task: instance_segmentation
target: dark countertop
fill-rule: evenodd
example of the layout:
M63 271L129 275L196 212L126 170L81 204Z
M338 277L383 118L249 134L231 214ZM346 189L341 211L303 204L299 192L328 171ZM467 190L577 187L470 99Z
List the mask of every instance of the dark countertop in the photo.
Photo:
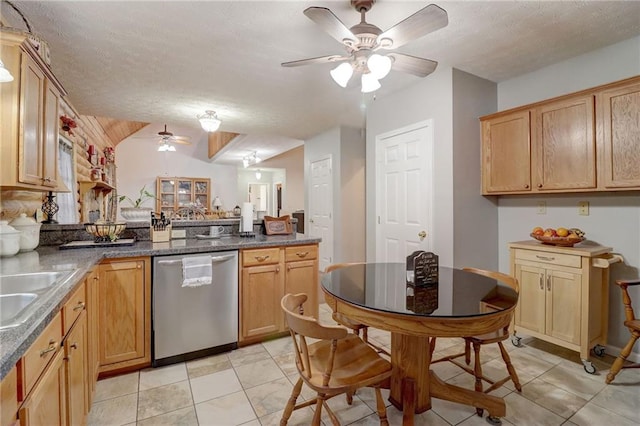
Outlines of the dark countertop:
M12 257L0 258L0 274L5 275L41 271L64 270L76 270L69 278L41 297L37 310L20 326L0 330L0 380L5 376L49 323L68 299L75 288L90 269L106 258L123 258L139 256L152 256L199 253L273 246L282 246L319 243L322 239L295 233L291 235L279 235L273 236L259 235L247 238L236 236L222 237L218 239L179 239L161 243L154 243L150 241L139 241L131 246L69 249L61 250L56 246L43 246L34 251L22 253Z

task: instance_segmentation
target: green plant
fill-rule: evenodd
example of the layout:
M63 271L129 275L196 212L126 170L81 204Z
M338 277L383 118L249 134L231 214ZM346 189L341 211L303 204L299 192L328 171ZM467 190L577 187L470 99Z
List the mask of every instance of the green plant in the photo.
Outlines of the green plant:
M153 194L146 190L146 184L141 189L138 196L135 200L125 195L119 196L119 203L125 200L129 202L134 208L138 208L142 207L143 202L149 199L157 199Z

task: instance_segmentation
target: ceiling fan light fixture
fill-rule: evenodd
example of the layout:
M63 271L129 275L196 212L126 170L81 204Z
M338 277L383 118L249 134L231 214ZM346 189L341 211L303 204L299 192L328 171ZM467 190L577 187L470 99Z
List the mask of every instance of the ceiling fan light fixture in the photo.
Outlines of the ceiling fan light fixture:
M344 88L347 84L353 74L353 68L351 64L345 62L341 64L329 72L334 81L340 86Z
M0 59L0 83L9 82L13 81L15 79L14 78L11 74L4 66L3 62Z
M378 90L381 86L377 78L371 73L363 73L361 79L361 93L369 93Z
M208 110L204 112L206 113L198 116L197 117L203 129L208 132L213 132L217 131L221 124L221 120L217 116L215 112L216 111Z
M392 65L391 59L387 56L377 54L373 54L368 58L367 62L367 66L375 78L379 80L387 76L391 69Z
M171 145L168 143L163 143L158 147L158 151L161 152L175 152L176 150L175 146Z

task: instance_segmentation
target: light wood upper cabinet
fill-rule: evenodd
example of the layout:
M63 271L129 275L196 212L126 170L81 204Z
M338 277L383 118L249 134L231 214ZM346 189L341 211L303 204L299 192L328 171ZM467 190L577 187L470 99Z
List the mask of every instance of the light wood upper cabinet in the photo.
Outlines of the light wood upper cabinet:
M3 32L1 41L2 49L2 59L6 67L14 77L14 81L0 85L0 96L1 100L0 117L2 123L0 145L6 163L16 167L3 167L0 173L0 187L45 191L57 189L58 185L58 163L57 159L59 119L59 104L61 96L66 94L60 84L29 43L23 36Z
M150 337L151 331L150 322L151 318L150 311L150 259L145 257L140 258L114 259L105 260L99 265L98 294L98 321L100 333L99 352L100 373L137 366L144 366L150 364Z
M533 110L533 114L535 122L531 129L533 144L534 148L532 154L532 167L535 171L535 189L547 191L555 190L592 189L596 187L596 179L594 109L594 96L586 95L541 105Z
M640 189L640 77L600 92L597 97L598 117L598 129L601 185L608 189Z
M635 190L640 189L640 130L640 76L479 118L482 128L482 193L486 195Z
M530 125L529 110L497 116L482 121L483 186L483 194L531 191L531 172Z

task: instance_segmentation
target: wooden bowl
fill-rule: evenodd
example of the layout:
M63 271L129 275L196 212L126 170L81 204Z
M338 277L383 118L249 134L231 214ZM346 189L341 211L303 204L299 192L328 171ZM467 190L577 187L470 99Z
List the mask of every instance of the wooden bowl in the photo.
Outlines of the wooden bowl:
M576 244L585 240L585 238L581 237L558 237L560 236L553 237L549 237L540 235L530 234L531 237L545 244L557 246L571 247Z

